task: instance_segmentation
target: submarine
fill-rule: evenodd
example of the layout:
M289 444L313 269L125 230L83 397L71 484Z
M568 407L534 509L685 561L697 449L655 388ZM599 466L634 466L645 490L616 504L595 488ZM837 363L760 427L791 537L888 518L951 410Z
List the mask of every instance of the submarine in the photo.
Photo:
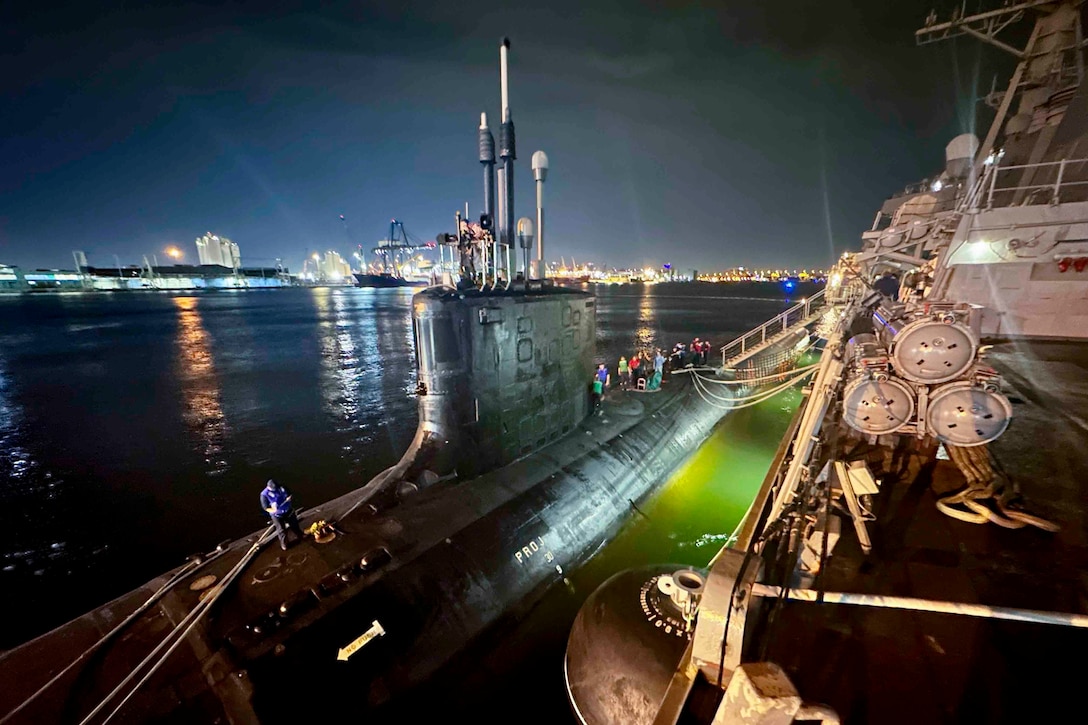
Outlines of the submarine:
M590 386L596 362L596 300L590 292L556 286L544 278L542 189L548 161L539 151L532 164L537 183L537 219L514 222L515 138L507 92L507 40L500 47L502 98L498 172L494 140L484 117L478 134L484 181L484 209L478 224L456 217L457 231L441 237L461 257L458 279L424 289L413 297L412 316L419 380L417 433L400 461L359 488L299 514L308 536L282 552L270 528L221 545L68 623L0 655L0 723L207 722L294 722L314 716L389 717L424 684L446 674L456 656L523 612L599 548L709 434L726 410L701 394L691 375L673 374L659 390L611 392L596 411L590 404ZM776 366L797 354L791 338L759 354L763 365Z

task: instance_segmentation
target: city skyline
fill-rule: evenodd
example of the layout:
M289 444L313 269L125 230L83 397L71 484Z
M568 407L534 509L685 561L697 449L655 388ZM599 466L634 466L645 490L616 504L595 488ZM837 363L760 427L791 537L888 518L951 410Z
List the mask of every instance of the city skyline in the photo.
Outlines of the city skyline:
M173 245L195 260L191 241L208 230L238 242L248 263L268 266L278 259L295 271L314 251L369 252L394 215L422 240L452 229L456 209L479 213L482 194L475 135L481 110L498 118L498 43L503 34L511 36L511 110L519 133L516 216L532 216L531 153L543 148L553 160L547 187L547 259L576 256L637 268L670 262L678 268L826 266L841 252L854 247L884 198L942 166L944 143L971 126L970 82L980 75L978 50L915 48L911 30L923 23L929 4L851 10L848 3L796 4L776 12L731 2L715 8L678 7L665 16L643 7L591 3L569 29L562 8L527 10L416 5L395 9L332 7L315 13L302 4L270 14L256 6L145 8L112 14L74 5L70 14L16 9L5 26L13 44L1 90L16 112L4 117L0 206L0 262L28 267L69 267L72 250L85 251L92 265L112 265L114 255L134 264Z

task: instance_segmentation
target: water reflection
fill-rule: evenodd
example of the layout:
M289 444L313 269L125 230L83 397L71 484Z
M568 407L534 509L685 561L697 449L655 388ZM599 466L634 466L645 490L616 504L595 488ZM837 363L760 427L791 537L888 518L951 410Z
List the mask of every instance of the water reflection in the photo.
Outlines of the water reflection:
M7 499L30 485L30 472L36 466L30 453L21 443L22 414L13 397L12 385L4 356L0 354L0 480L3 484L3 488L0 492L0 499Z
M313 292L315 304L318 310L318 336L321 354L322 376L321 389L323 402L328 413L337 420L337 430L341 432L355 428L358 424L359 403L358 398L362 375L356 341L353 336L353 321L347 291L327 288L314 288Z
M335 423L337 432L346 436L341 445L341 456L350 462L349 470L352 474L371 467L375 455L399 454L414 429L414 421L406 415L415 405L408 392L414 389L414 352L410 318L411 291L389 290L315 288L312 293L318 320L317 328L321 363L321 392L323 407Z
M638 316L636 324L636 349L651 356L656 348L662 346L657 335L657 328L658 324L655 300L651 294L649 285L644 285L638 308Z
M178 311L177 346L177 379L180 386L184 406L182 417L190 431L197 440L210 474L222 473L228 468L223 456L224 443L227 433L227 426L221 402L220 383L215 368L212 354L210 337L206 331L198 308L199 300L195 297L174 297L173 301Z

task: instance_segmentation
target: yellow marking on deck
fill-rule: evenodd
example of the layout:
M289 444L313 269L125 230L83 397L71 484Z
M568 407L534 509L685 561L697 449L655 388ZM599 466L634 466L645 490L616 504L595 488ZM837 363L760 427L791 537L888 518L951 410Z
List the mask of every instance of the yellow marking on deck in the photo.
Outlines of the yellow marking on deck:
M384 635L385 631L381 624L375 619L368 630L346 646L338 650L337 657L337 661L346 661L356 652L374 638Z

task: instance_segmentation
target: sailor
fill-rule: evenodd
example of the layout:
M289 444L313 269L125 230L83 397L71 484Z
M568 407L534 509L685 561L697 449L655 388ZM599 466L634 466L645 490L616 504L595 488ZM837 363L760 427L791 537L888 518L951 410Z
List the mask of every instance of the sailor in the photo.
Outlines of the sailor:
M287 530L293 531L299 540L304 537L296 514L291 503L292 495L285 487L281 486L275 481L270 479L260 494L261 507L269 514L276 531L282 551L287 549Z
M885 296L893 300L897 300L900 287L900 283L898 278L892 271L885 271L881 277L874 281L873 285L873 289Z
M595 413L599 407L603 393L604 383L595 375L592 382L592 408Z
M683 343L678 342L674 347L671 357L675 360L672 364L674 368L682 367L684 363L685 347Z
M600 363L594 375L593 382L593 404L594 410L597 410L603 397L604 392L606 388L610 383L610 376L606 364Z
M638 380L640 376L645 376L645 372L642 368L642 357L641 352L637 351L629 361L630 377L635 383L637 388Z

